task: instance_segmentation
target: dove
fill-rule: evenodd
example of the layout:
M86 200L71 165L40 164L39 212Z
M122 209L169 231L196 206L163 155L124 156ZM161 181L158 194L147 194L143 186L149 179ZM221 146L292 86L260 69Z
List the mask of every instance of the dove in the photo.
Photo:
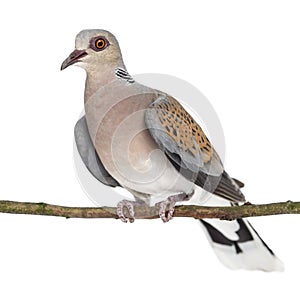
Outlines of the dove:
M84 98L85 115L75 125L75 139L79 154L90 173L100 182L111 187L121 187L127 190L135 197L135 201L123 200L117 204L117 213L122 222L134 221L134 208L141 205L158 206L159 215L163 222L171 220L177 203L190 201L200 189L210 194L208 205L233 206L245 203L245 198L241 190L243 183L231 177L224 169L221 159L203 130L195 120L174 97L164 92L140 84L129 74L125 66L118 41L113 34L106 30L93 29L80 31L75 40L75 49L61 65L61 71L73 64L82 68L86 71ZM282 271L284 266L245 218L232 221L223 221L215 219L206 219L199 221L219 259L224 265L232 269L241 269L271 271ZM129 217L125 216L125 209L128 209Z

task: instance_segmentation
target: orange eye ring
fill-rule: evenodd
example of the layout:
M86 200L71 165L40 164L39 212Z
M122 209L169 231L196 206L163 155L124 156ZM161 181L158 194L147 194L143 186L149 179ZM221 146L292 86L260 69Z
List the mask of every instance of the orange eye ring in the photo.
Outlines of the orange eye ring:
M98 49L103 49L105 47L106 43L104 39L103 38L100 38L96 39L95 43L95 47Z

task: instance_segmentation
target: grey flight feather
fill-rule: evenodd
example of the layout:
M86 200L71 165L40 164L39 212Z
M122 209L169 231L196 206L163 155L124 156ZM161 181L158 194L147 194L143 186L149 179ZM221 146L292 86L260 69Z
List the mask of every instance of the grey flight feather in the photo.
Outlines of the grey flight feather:
M94 177L102 183L109 186L113 187L120 186L118 182L107 172L98 156L98 155L93 144L88 130L85 115L76 123L74 130L74 134L75 140L79 154L84 164Z

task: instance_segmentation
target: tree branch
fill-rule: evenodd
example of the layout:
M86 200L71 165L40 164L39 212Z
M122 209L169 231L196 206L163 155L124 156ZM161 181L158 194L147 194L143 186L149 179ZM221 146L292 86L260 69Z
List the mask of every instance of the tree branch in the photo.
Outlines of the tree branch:
M192 217L197 219L208 218L216 218L224 220L231 220L246 217L263 216L285 214L300 214L300 202L287 201L286 202L267 204L255 205L247 203L241 206L225 207L213 207L189 205L176 206L176 208L173 217ZM43 203L20 202L10 201L0 201L0 213L21 214L37 215L52 216L56 216L68 218L113 218L117 219L116 208L112 207L70 207L54 205ZM153 219L158 218L158 207L139 206L135 208L135 219Z

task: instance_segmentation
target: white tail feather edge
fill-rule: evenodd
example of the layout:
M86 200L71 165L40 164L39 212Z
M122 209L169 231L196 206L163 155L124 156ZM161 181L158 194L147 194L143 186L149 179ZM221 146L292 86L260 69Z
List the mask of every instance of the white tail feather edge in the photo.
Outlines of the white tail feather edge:
M238 243L238 247L243 251L237 254L235 247L226 245L219 244L214 242L205 227L201 224L204 229L205 233L215 252L218 258L222 264L231 269L259 270L268 272L273 271L283 271L284 267L283 263L274 255L270 251L257 234L248 221L243 219L248 229L253 237L254 239L246 242ZM213 220L207 220L209 224L213 226ZM218 223L218 229L220 226Z

